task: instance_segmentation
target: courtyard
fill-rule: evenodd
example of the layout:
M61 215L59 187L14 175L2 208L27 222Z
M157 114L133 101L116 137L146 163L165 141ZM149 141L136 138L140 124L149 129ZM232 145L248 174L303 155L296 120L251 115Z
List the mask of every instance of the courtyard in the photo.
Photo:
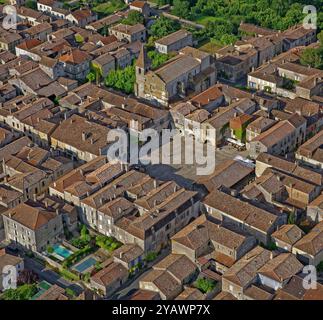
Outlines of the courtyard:
M186 153L194 156L193 159L194 159L193 164L186 164L185 159L184 152L180 152L184 150L185 143L183 138L182 141L182 150L178 149L173 150L171 142L170 145L170 159L173 159L174 156L182 158L181 164L172 164L172 160L170 164L152 164L145 167L146 172L151 176L159 179L163 181L169 180L173 180L177 182L180 186L190 189L195 181L201 177L197 172L197 167L203 167L203 165L196 163L194 148L188 144L187 147ZM234 146L224 145L218 148L208 145L214 157L214 166L216 166L224 161L229 159L233 159L238 156L246 158L248 155L248 151L238 151ZM160 160L162 154L167 149L159 148L160 156ZM204 150L206 149L206 145L204 145ZM204 151L204 156L206 153Z

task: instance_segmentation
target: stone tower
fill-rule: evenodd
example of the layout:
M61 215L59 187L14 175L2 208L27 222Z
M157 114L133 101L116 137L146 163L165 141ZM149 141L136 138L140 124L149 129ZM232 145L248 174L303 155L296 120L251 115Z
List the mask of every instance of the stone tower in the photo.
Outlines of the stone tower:
M141 49L138 59L137 58L135 69L136 73L135 94L136 96L144 98L145 96L144 87L145 89L145 78L146 74L150 69L150 61L147 55L147 53L146 49L143 43Z

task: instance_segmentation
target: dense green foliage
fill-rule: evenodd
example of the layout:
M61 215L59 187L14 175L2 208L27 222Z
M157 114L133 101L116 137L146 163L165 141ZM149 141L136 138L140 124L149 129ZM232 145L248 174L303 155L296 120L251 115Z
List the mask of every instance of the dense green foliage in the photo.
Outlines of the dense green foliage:
M156 51L149 51L148 53L148 57L149 57L151 61L151 65L152 69L156 69L157 68L166 62L170 57L171 56L167 54L163 54Z
M169 19L163 16L162 16L158 19L157 19L155 23L151 26L150 31L149 31L151 36L157 38L157 39L163 37L180 29L181 27L179 22Z
M68 280L74 281L78 281L79 280L79 276L65 268L63 268L57 271L63 278L64 278Z
M78 34L76 34L75 37L75 41L80 44L82 44L84 41L84 39L82 35Z
M75 238L71 240L72 245L78 248L83 248L89 244L91 240L91 237L87 228L85 225L82 225L80 231L80 236L79 238Z
M74 298L78 295L74 292L74 290L70 288L66 288L65 291L65 292L70 298Z
M20 286L15 289L11 289L5 290L3 294L1 295L1 299L6 300L28 300L34 296L37 292L37 285L35 284L25 284Z
M135 66L127 66L126 68L113 71L110 72L106 78L105 81L106 86L111 87L117 90L119 90L125 93L129 94L134 92L135 77Z
M215 288L216 284L217 283L209 279L208 279L201 278L197 280L195 284L196 288L197 288L203 293L207 293L211 291Z
M30 8L36 10L37 10L37 1L31 0L27 0L24 5L25 7Z
M260 245L262 247L268 250L272 251L277 250L277 246L275 242L270 241L266 246L265 244L261 242Z
M296 222L296 216L295 212L291 212L288 217L288 224L295 224Z
M96 76L94 72L92 71L88 73L86 77L86 78L89 82L93 82L96 78Z
M323 271L323 261L322 261L317 265L316 270L317 268L317 272L322 273Z
M306 48L303 52L300 61L303 65L309 66L314 68L323 69L323 31L322 31L317 35L318 39L320 42L320 47L318 48Z
M145 261L147 262L151 262L155 260L157 258L158 254L155 252L151 251L150 253L149 251L145 257Z
M310 67L316 68L323 69L323 48L313 49L315 48L306 48L302 54L301 59L302 60L300 60L303 65L312 66Z
M53 247L49 245L47 247L47 252L50 254L52 254L54 251Z
M172 13L177 16L184 18L186 18L190 16L190 7L191 5L189 1L185 0L174 0L173 2L173 6Z
M127 17L128 18L123 19L122 22L124 24L130 25L134 25L140 23L144 23L144 18L142 14L140 12L132 10L133 11L130 11Z
M122 244L115 239L111 237L109 237L102 235L100 235L96 237L96 245L108 251L108 252L112 252L121 246Z
M302 21L304 17L303 10L304 5L308 4L313 5L317 8L318 14L318 28L323 29L323 12L319 12L323 5L323 0L317 0L312 1L304 0L211 0L157 0L160 5L167 3L173 4L172 13L180 17L194 21L205 26L204 30L199 31L198 36L201 38L212 38L217 40L224 45L232 43L236 40L239 35L238 29L239 25L242 21L277 30L284 30Z

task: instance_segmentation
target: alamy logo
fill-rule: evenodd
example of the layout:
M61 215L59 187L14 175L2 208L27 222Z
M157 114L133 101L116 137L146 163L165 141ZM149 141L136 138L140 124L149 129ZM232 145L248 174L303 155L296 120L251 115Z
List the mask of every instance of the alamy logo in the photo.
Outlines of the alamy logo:
M306 29L317 29L317 11L315 6L311 5L305 5L303 9L303 14L306 14L305 18L303 20L303 27Z
M317 271L314 265L308 265L303 268L303 273L307 275L303 278L303 288L307 290L312 289L317 289Z
M179 130L175 129L164 129L160 132L151 128L143 130L139 132L132 128L129 133L121 129L114 129L109 131L107 139L110 144L107 153L107 157L110 162L117 161L124 163L149 165L166 164L179 164L196 165L196 175L208 175L214 172L215 166L215 148L209 144L204 143L199 140L190 136L181 136ZM207 136L210 141L215 141L216 137L215 129L208 129L202 132ZM183 153L184 159L181 158Z
M6 30L12 30L10 29L16 30L17 28L17 12L16 7L15 7L11 5L6 5L3 9L3 14L4 12L5 16L3 20L2 27Z
M7 265L3 267L2 274L2 284L3 290L14 289L18 288L17 287L17 271L14 265Z

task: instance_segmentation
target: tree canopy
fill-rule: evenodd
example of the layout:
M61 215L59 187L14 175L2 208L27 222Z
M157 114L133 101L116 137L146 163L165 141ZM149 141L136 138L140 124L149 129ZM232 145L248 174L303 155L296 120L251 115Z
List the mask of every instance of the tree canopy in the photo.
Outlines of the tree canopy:
M322 69L323 69L323 31L321 31L317 36L318 39L320 44L318 48L306 48L302 53L300 60L301 64L315 68Z
M151 36L158 38L160 38L179 30L181 27L179 22L170 19L163 16L162 16L158 19L157 19L155 23L151 26L150 31Z
M135 74L135 67L133 66L128 66L125 68L111 71L106 78L105 81L106 86L111 87L117 90L119 90L125 93L129 94L134 92L134 86L136 77Z
M37 286L34 284L25 284L21 286L20 286L15 289L11 289L5 290L3 294L1 295L1 299L6 300L28 300L32 297L37 293Z
M148 53L148 57L149 57L151 61L151 65L152 69L156 69L157 68L166 62L170 57L169 55L160 53L156 51L149 51Z
M277 30L285 30L292 26L301 22L305 16L303 12L304 5L310 4L316 6L318 13L317 25L320 31L323 27L323 13L319 11L323 4L323 0L315 0L310 3L306 0L211 0L159 0L160 4L169 3L172 5L172 13L180 17L194 21L205 26L204 30L199 32L200 38L212 38L220 42L224 45L235 42L239 35L238 27L242 21Z
M130 25L134 25L140 23L142 24L144 22L144 18L142 14L140 12L133 10L131 10L126 18L122 20L122 23L125 24Z

